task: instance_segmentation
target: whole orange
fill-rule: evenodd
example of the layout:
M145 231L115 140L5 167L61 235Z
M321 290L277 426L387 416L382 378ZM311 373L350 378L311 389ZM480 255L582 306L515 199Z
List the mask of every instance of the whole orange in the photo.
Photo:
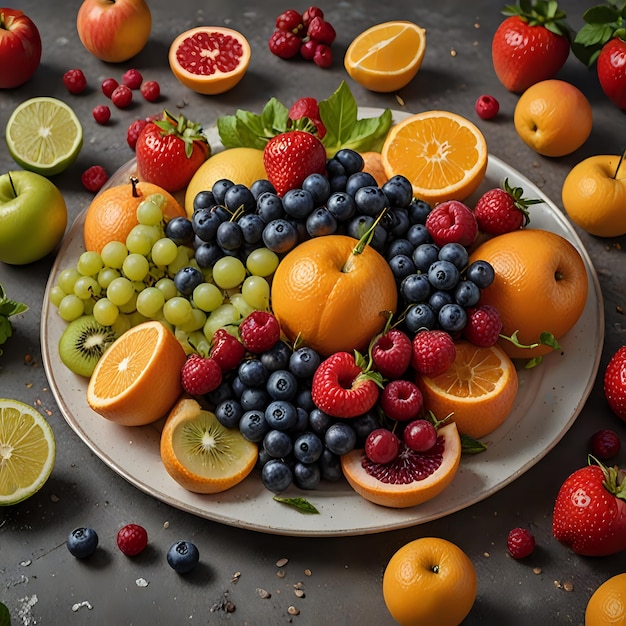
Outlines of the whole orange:
M536 83L530 87L520 96L514 111L514 124L517 132L524 142L538 153L550 157L558 157L572 153L584 144L592 131L592 111L590 103L582 92L576 86L561 80L551 79Z
M118 241L125 242L128 234L138 223L136 212L138 205L151 194L160 193L168 200L162 209L165 217L170 219L177 216L187 217L185 210L171 194L157 185L133 178L131 182L112 186L102 191L93 199L86 212L84 226L84 242L86 250L101 252L102 248L110 241Z
M552 333L557 340L566 334L577 322L585 306L588 290L588 277L582 257L573 244L559 234L537 229L522 229L489 239L474 250L470 257L470 262L480 259L487 261L495 268L495 278L493 283L481 292L481 304L490 304L497 308L502 319L502 334L510 336L518 330L518 340L523 346L537 343L542 332ZM552 350L549 346L540 345L532 349L515 347L511 342L501 339L499 344L511 358L531 358L547 354Z
M585 614L585 626L626 626L626 573L622 573L614 576L603 583L595 590L588 602Z
M424 537L407 543L394 554L387 565L383 577L383 594L385 603L393 618L403 626L458 626L469 613L476 599L477 587L477 579L475 570L471 560L457 545L442 538Z
M272 308L286 336L293 342L299 337L302 342L326 356L338 351L365 350L373 336L382 330L388 318L388 311L395 312L397 304L397 290L392 272L384 258L369 245L359 250L357 239L342 235L328 235L307 240L288 253L281 261L272 280L271 296Z
M569 218L576 224L591 234L601 237L616 237L626 234L626 168L626 162L616 155L597 155L587 158L575 165L565 178L562 188L562 203Z

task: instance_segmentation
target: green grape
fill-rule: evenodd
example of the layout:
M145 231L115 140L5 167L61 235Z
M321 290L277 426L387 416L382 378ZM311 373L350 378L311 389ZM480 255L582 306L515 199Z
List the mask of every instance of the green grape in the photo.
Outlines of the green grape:
M87 300L93 296L97 296L101 294L102 288L96 279L90 276L82 276L77 279L74 285L74 294L83 300Z
M151 250L152 261L158 266L167 266L171 264L176 260L178 252L178 247L175 242L168 238L161 238L155 242Z
M248 303L244 298L244 296L240 293L236 293L231 295L229 299L231 304L236 308L242 318L245 317L257 309Z
M135 310L125 314L121 314L120 317L124 316L129 322L129 326L133 327L141 323L145 322L149 320L149 318L147 318L141 314L136 310Z
M84 251L79 257L77 263L77 271L84 276L95 276L103 266L103 262L99 253L95 251Z
M260 276L249 276L244 281L241 288L241 293L246 302L252 307L261 310L267 310L269 306L270 292L270 286L266 279Z
M125 242L129 253L135 253L145 256L149 255L150 252L154 243L159 237L155 238L154 227L142 225L135 225L128 235Z
M58 276L57 283L66 294L70 294L73 293L75 281L81 276L76 268L69 268L61 271Z
M112 325L112 329L115 331L118 336L122 334L131 328L131 315L124 314L120 312L116 320Z
M161 209L167 204L167 198L161 193L156 192L149 195L146 199L153 203Z
M167 271L170 277L173 277L180 270L188 265L191 257L188 248L184 246L177 246L177 255L175 259L172 263L168 264Z
M195 353L208 354L210 350L210 345L201 330L189 332L187 332L178 327L174 329L175 337L182 346L186 354L189 355Z
M138 204L136 213L139 224L151 226L159 225L161 222L163 217L161 207L154 202L150 196Z
M187 299L181 296L176 296L166 301L163 307L163 315L166 321L175 326L181 326L190 321L192 314L192 305Z
M165 297L162 291L155 287L147 287L137 295L136 307L138 312L148 318L155 319L161 316L163 306L165 302Z
M207 314L203 311L196 308L191 308L191 314L190 319L185 323L177 326L182 330L188 333L195 331L202 330L207 318Z
M123 262L122 271L127 278L132 281L143 281L147 275L150 269L149 261L146 257L139 253L130 253Z
M271 250L267 248L257 248L251 252L246 259L246 265L249 272L254 275L265 277L270 276L277 269L279 262L279 257Z
M234 305L229 303L225 303L209 314L209 315L203 328L204 336L210 341L215 333L218 329L235 323L241 319L240 313Z
M154 286L162 292L166 301L176 296L178 292L175 284L173 280L169 277L165 277L160 279L156 282Z
M128 249L124 243L117 241L109 241L103 248L100 254L105 265L110 268L121 269L124 260L128 253Z
M138 294L134 290L132 295L128 302L119 306L120 312L128 314L133 313L136 309L136 303Z
M97 279L99 284L103 289L107 288L111 281L120 276L120 272L117 270L110 267L103 267L98 273Z
M49 298L51 303L58 308L59 305L64 296L68 294L58 285L54 285L50 290L49 294Z
M106 291L106 296L111 302L120 307L128 303L135 293L135 292L132 282L126 277L121 276L111 281Z
M91 298L83 300L84 309L84 313L87 315L91 315L92 314L94 305L96 301L94 298Z
M120 312L118 307L105 297L98 300L94 305L92 313L97 322L105 326L112 326L116 321Z
M67 322L73 321L85 313L84 301L74 294L70 293L61 300L58 307L58 313L63 320Z
M246 276L246 269L243 263L237 257L227 256L217 260L213 267L213 280L217 286L223 289L232 289L240 285L244 280Z
M220 306L224 300L224 296L222 291L213 283L205 282L197 286L194 290L192 295L192 299L195 306L205 312L211 312Z

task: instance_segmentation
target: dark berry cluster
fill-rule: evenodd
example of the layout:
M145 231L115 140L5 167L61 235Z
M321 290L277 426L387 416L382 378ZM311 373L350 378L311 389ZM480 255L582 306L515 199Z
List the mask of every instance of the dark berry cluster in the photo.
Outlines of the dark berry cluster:
M312 61L321 68L329 68L333 60L331 45L336 37L336 32L333 26L324 17L323 11L319 7L311 6L302 14L292 9L283 12L276 18L275 29L268 42L269 48L272 53L280 58L287 59L299 56L305 60Z

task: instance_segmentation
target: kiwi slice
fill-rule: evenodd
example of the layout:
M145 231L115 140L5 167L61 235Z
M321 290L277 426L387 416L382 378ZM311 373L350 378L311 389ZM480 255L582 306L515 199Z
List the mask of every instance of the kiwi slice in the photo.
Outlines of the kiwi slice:
M73 373L86 377L90 377L98 361L107 347L119 337L120 333L116 328L100 325L92 315L84 315L68 323L59 340L58 349L61 360Z

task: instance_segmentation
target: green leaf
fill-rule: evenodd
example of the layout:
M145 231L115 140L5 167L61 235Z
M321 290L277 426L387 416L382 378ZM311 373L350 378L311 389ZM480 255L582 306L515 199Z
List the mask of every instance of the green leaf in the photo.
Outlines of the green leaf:
M303 513L310 514L319 514L319 511L310 503L304 498L300 497L295 497L289 498L277 496L274 496L273 499L280 503L286 504L295 508Z
M460 438L462 447L462 453L469 454L477 454L486 451L487 447L484 443L469 436L464 434L460 434Z
M9 611L7 607L4 603L0 602L0 626L11 626L11 620Z
M620 15L616 7L607 5L599 5L589 8L583 15L583 20L589 24L607 24L616 21Z

